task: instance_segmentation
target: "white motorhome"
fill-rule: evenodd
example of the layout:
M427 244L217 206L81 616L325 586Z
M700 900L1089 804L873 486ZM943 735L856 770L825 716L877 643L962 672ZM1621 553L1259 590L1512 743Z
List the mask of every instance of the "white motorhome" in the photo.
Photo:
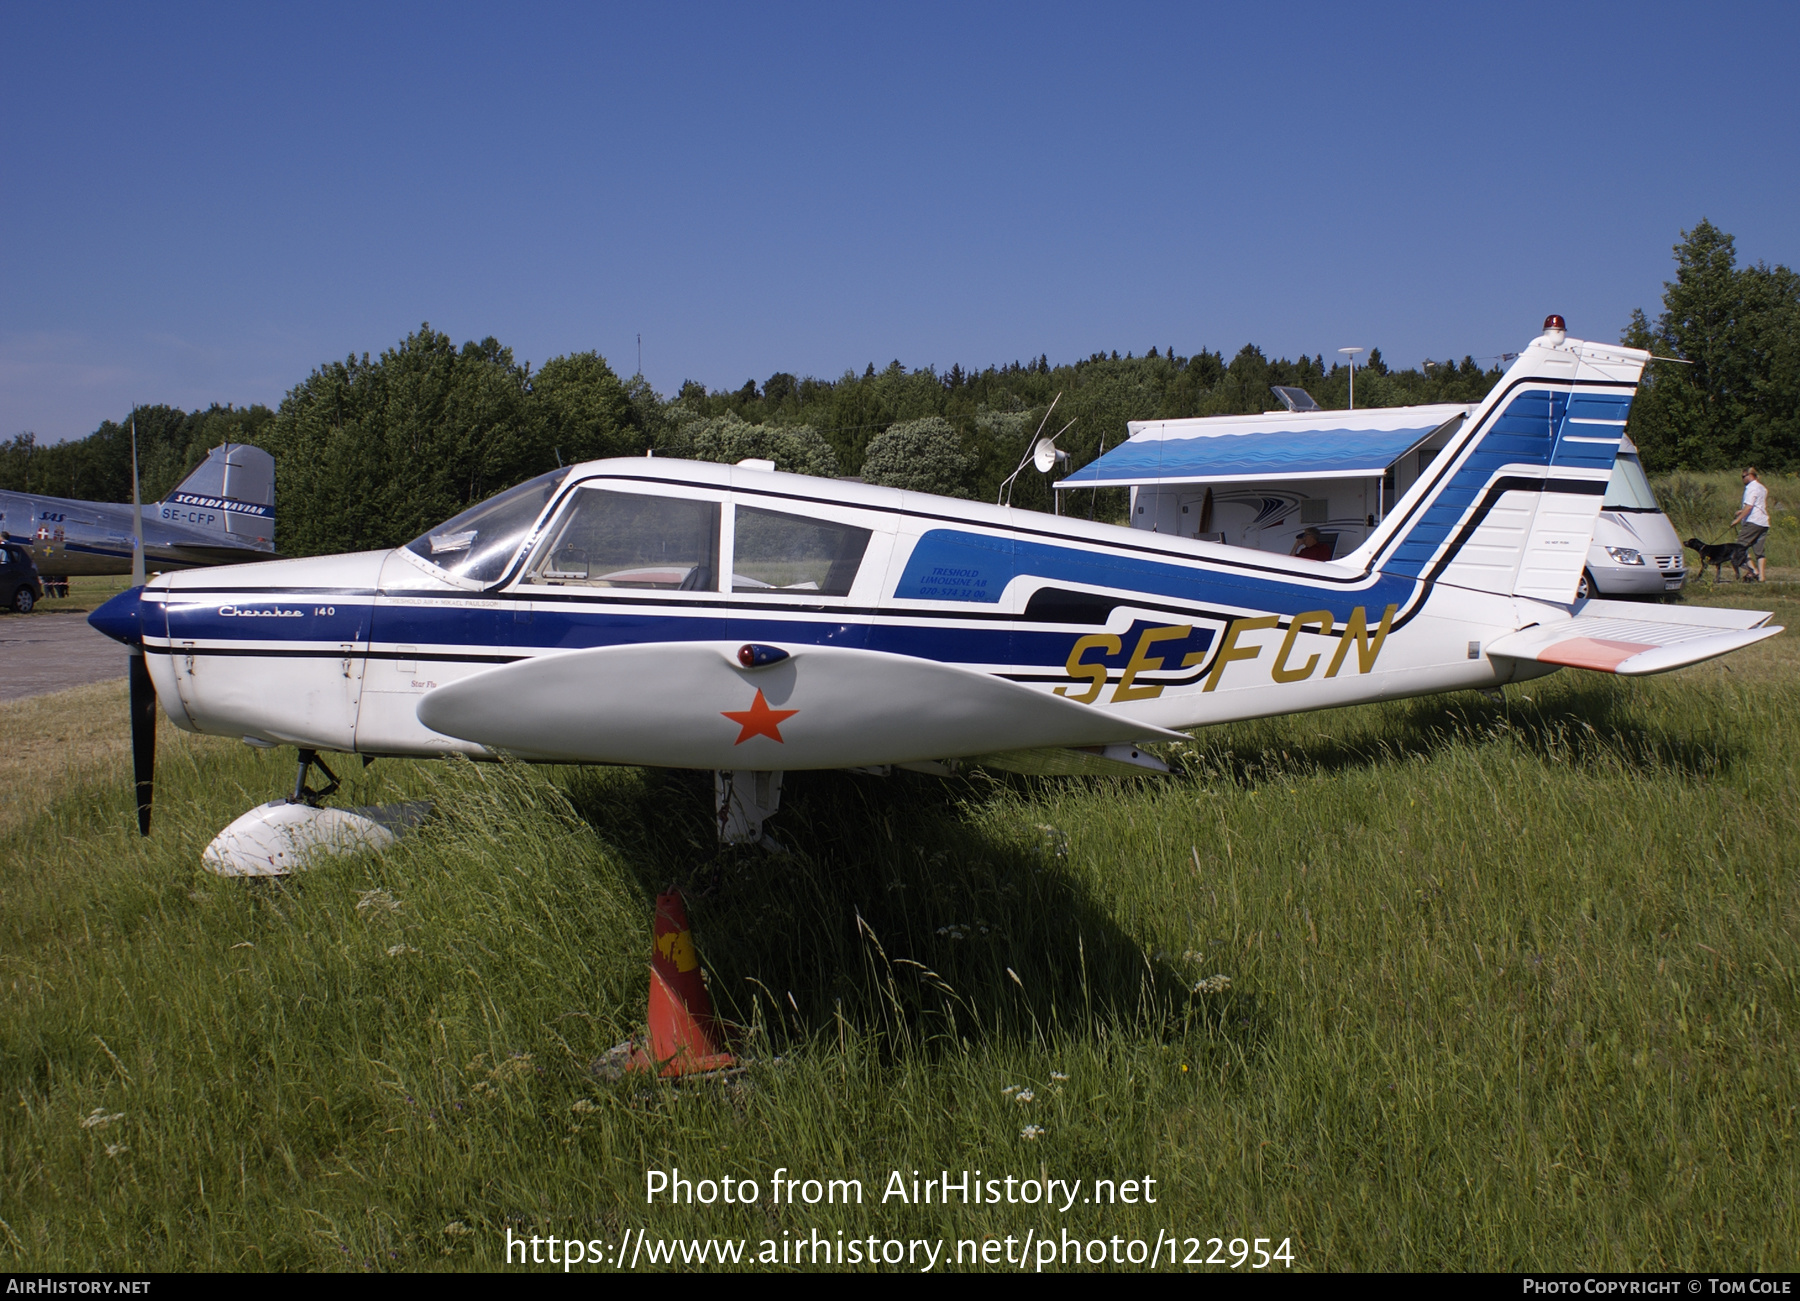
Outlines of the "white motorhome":
M1249 415L1129 422L1129 440L1055 485L1063 494L1063 510L1078 511L1081 488L1128 487L1132 528L1287 555L1294 551L1300 531L1312 527L1334 560L1359 548L1466 421L1474 404L1439 404L1351 411L1323 410L1302 390L1277 390L1288 410ZM1604 497L1577 596L1645 596L1681 590L1687 574L1682 547L1672 524L1660 510L1630 439L1622 439Z
M1300 530L1311 526L1336 559L1347 556L1361 545L1468 418L1473 404L1444 404L1349 411L1320 409L1301 390L1281 393L1290 410L1249 415L1129 422L1130 439L1058 483L1065 511L1079 511L1081 488L1129 487L1131 526L1136 529L1290 555Z

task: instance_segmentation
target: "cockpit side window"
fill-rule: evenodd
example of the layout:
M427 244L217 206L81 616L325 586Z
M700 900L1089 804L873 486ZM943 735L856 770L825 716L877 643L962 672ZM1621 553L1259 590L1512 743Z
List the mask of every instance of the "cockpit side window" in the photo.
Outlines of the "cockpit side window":
M479 503L408 544L407 550L454 578L487 586L500 578L567 473L566 469L546 473Z
M829 596L844 596L849 594L871 536L871 530L850 525L738 505L735 512L732 581L733 592L800 592Z
M571 496L523 580L531 584L601 588L716 591L721 509L719 502L584 487Z

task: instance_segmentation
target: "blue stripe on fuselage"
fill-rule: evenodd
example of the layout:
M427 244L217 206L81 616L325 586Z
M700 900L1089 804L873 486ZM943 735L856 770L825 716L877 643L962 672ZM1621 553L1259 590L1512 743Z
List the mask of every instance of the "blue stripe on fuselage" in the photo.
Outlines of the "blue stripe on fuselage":
M1404 607L1417 590L1416 581L1379 574L1362 586L1351 588L1259 577L1215 569L1198 560L1164 562L949 529L932 529L918 539L897 586L896 598L995 604L1014 577L1024 576L1178 600L1212 608L1273 612L1284 616L1325 609L1342 622L1357 607L1380 610L1391 604Z
M676 615L655 609L527 608L510 603L495 607L408 605L339 607L335 617L313 615L307 602L261 600L238 607L214 602L150 604L148 633L155 641L194 642L199 649L218 641L264 641L288 650L311 642L324 654L336 655L343 643L365 641L361 630L373 613L372 641L379 646L409 645L420 658L431 658L435 649L481 647L498 656L521 656L606 646L704 640L849 647L955 663L1062 669L1078 638L1102 631L1093 627L1062 631L1015 628L1003 622L939 626L876 620L854 622L821 618L772 619L740 610ZM1123 669L1146 628L1174 626L1177 615L1139 620L1118 635L1122 648L1114 654L1089 653L1086 661ZM1184 638L1160 639L1154 646L1168 668L1178 667L1183 656L1210 648L1214 630L1189 623L1193 630ZM271 614L220 614L222 609L268 610ZM301 617L282 617L279 610L305 610Z

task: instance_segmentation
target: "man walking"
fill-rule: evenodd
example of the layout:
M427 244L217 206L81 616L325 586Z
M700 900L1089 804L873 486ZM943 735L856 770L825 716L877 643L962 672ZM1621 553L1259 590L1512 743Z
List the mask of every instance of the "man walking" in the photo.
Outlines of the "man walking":
M1766 581L1765 541L1770 522L1767 510L1768 489L1759 480L1757 470L1752 466L1743 471L1744 492L1742 505L1732 522L1741 525L1738 541L1755 560L1758 581Z

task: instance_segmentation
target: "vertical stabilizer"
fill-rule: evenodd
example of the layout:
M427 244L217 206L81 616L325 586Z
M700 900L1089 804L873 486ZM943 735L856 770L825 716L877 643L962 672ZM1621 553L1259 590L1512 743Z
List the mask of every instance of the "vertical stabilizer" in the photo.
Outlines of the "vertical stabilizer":
M1565 603L1573 602L1640 374L1650 355L1639 350L1564 338L1559 317L1526 349L1464 427L1389 514L1394 527L1383 547L1379 568L1474 590Z
M165 520L221 533L243 544L272 552L275 544L274 458L265 450L249 445L225 443L209 452L207 458L161 503L157 513Z

